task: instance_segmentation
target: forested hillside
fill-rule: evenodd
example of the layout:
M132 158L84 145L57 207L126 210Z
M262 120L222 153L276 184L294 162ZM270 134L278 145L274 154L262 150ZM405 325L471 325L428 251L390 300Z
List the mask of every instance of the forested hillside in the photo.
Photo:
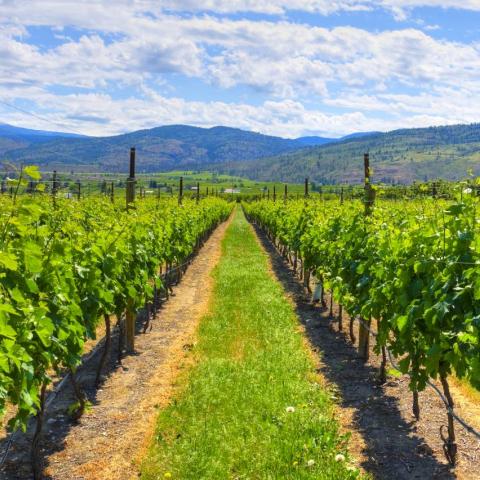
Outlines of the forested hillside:
M111 171L126 171L129 147L136 146L138 154L138 169L142 172L164 171L179 168L199 168L206 164L214 164L221 162L251 160L296 150L307 145L317 145L334 140L320 137L309 137L305 139L286 139L243 130L225 127L201 128L183 125L170 125L109 137L63 138L54 135L51 139L44 136L36 136L33 142L30 135L21 135L16 132L3 135L0 128L0 158L15 163L30 163L39 165L44 170L55 168L59 169Z
M464 178L470 170L476 175L480 175L480 124L473 124L417 129L405 129L384 133L376 133L358 138L354 137L332 144L307 148L297 151L252 162L232 162L221 166L221 172L262 180L287 181L302 181L305 176L319 183L360 182L363 174L362 154L369 151L372 162L373 173L377 181L407 183L417 180L423 181L429 179L442 178L454 180Z

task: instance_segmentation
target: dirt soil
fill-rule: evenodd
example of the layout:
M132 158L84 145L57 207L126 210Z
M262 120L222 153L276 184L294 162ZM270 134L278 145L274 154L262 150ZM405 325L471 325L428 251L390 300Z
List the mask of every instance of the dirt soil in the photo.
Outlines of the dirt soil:
M111 358L101 385L97 390L94 386L95 373L100 357L100 352L79 370L78 378L92 406L77 423L72 422L67 412L68 408L75 400L70 382L60 393L49 408L41 443L44 466L45 478L61 480L124 480L138 478L140 462L147 450L154 433L157 410L167 405L175 389L175 379L188 363L186 359L187 353L195 341L196 331L199 321L207 310L213 285L211 274L221 255L221 241L228 226L228 222L219 226L202 248L187 270L179 285L173 288L173 296L165 303L152 323L152 330L145 334L136 335L135 354L124 358L120 367L116 362L116 343L114 338ZM0 475L0 479L24 480L33 478L29 460L31 431L24 435L17 435Z
M332 320L338 315L338 308L334 304L333 319L329 315L329 309L312 305L301 283L296 277L292 269L262 232L256 228L257 235L270 256L273 271L282 284L295 307L312 349L317 352L319 359L319 371L332 392L332 397L337 403L337 417L344 432L351 432L350 451L361 469L372 474L376 479L389 480L431 479L440 480L452 479L471 480L480 478L480 442L456 423L458 454L458 464L454 469L450 468L443 452L443 443L439 434L440 427L447 424L446 410L438 396L430 388L420 393L420 400L421 420L417 422L412 414L412 394L408 387L409 380L407 376L395 377L390 376L386 384L379 385L377 374L381 358L373 352L372 339L369 362L364 363L345 332L338 332L338 323ZM452 394L456 404L456 412L478 429L480 422L480 405L466 396L457 386L451 385ZM349 320L344 312L343 329L348 332ZM358 324L354 331L358 340ZM327 306L331 299L327 296Z

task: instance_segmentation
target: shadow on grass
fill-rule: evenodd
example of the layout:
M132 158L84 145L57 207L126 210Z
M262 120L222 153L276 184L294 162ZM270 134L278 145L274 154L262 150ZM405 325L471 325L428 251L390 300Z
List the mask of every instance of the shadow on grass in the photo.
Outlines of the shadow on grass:
M321 354L322 364L319 372L338 389L340 407L352 410L352 420L354 427L363 437L365 444L361 466L376 478L388 480L432 479L444 480L457 478L445 464L439 462L429 451L424 439L415 432L415 422L405 420L400 411L397 398L387 394L376 380L377 369L362 362L354 346L345 340L345 334L332 330L327 310L312 305L306 297L303 287L295 277L290 267L259 228L254 227L261 242L270 257L274 273L294 302L297 315L304 326L311 344Z

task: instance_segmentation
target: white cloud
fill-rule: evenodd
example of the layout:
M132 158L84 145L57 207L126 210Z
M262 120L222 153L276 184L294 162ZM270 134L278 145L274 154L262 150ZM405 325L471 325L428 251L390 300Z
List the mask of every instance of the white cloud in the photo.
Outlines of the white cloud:
M432 94L413 98L408 96L384 95L361 98L353 95L335 103L354 109L350 112L341 114L328 114L319 109L307 109L302 103L292 100L266 101L257 106L241 103L187 101L181 98L167 98L147 89L145 98L131 98L116 101L106 94L82 94L58 96L32 89L21 98L34 97L45 117L52 123L47 123L18 112L11 115L8 122L22 126L28 125L33 128L52 129L53 124L59 129L95 135L108 135L166 124L189 124L204 127L219 125L231 126L291 138L309 134L316 134L328 136L339 136L356 131L387 130L411 127L422 127L475 121L479 106L477 102L468 103L462 95L451 92L439 92L438 96ZM392 111L392 118L386 120L380 113L386 110ZM443 101L441 110L435 107L438 101ZM452 100L447 103L443 102L450 94ZM0 98L5 95L0 89ZM54 111L48 114L47 109Z
M192 0L133 1L123 0L117 2L95 1L71 2L59 0L31 1L0 0L0 99L11 101L18 99L33 103L53 121L93 134L114 133L166 123L190 123L200 125L224 124L290 136L300 135L305 132L338 135L359 130L384 129L417 124L474 121L480 105L474 99L480 97L480 46L436 39L417 29L372 32L347 26L330 29L292 23L284 16L276 21L235 20L212 14L195 13L201 10L219 13L251 11L283 16L288 8L326 14L348 10L384 8L394 11L397 16L407 15L410 9L420 5L480 9L479 0L377 0L305 0L226 1L208 0L200 5ZM248 86L264 98L256 106L243 102L206 102L169 98L145 86L153 81L164 86L166 75L173 74L192 77L223 90L238 86ZM54 28L61 45L47 50L29 44L27 26L42 25ZM118 86L126 86L135 91L126 99L114 99L111 90ZM57 86L84 90L78 95L51 94ZM61 30L72 25L83 33L74 41ZM14 114L0 119L7 121L27 120L25 116ZM186 16L178 15L185 10L195 12ZM165 87L174 88L176 82L172 81Z
M386 8L392 12L397 20L405 20L412 9L420 7L433 7L446 9L450 9L450 8L463 10L480 11L480 2L477 0L381 0L373 2L378 6Z
M437 40L418 30L412 29L374 33L350 27L328 29L284 22L268 22L221 20L211 17L182 18L164 15L156 19L140 19L140 25L130 24L122 38L107 44L98 34L85 34L77 42L69 41L59 47L43 52L17 39L4 35L1 50L3 63L0 75L26 82L32 78L45 84L53 83L90 88L114 81L130 84L140 83L150 77L174 72L196 77L224 88L239 85L247 85L270 93L279 98L310 96L322 98L327 96L329 82L340 82L350 85L385 84L392 82L422 86L417 83L441 82L449 86L478 76L480 68L480 50L478 46Z

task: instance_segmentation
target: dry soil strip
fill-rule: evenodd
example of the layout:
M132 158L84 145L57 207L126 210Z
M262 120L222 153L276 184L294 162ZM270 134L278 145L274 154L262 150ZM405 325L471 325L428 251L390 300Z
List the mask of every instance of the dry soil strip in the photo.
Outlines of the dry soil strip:
M157 409L167 404L173 392L175 379L183 366L187 350L194 341L199 320L207 310L213 285L211 274L221 255L221 242L229 222L225 222L216 229L189 267L180 284L174 288L174 294L161 310L153 323L153 331L136 337L136 354L125 358L122 367L113 370L100 389L95 392L92 408L77 425L71 425L65 413L68 391L52 407L43 441L46 466L45 470L46 478L58 480L123 480L138 478L138 465L149 444L154 431ZM17 451L23 447L18 445L5 473L8 479L30 479L27 456ZM81 383L91 383L94 373L89 371L81 374Z

